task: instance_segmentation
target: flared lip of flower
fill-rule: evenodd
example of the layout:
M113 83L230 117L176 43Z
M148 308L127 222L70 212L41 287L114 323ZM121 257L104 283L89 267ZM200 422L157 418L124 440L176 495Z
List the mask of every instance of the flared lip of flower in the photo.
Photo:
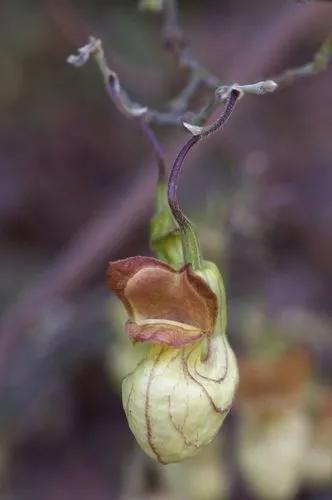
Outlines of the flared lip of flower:
M204 280L194 274L189 263L177 271L167 264L152 257L135 256L126 259L110 262L107 271L107 283L109 288L116 293L126 308L129 318L126 327L127 334L133 342L147 342L172 346L176 347L191 344L213 333L218 311L218 304L217 297Z

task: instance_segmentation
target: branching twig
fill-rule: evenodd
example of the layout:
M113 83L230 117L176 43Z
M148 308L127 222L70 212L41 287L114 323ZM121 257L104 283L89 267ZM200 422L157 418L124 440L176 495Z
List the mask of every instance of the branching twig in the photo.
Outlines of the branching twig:
M164 156L161 146L154 133L146 121L147 108L138 104L131 99L121 85L117 74L109 68L104 53L101 41L93 37L90 37L89 43L78 50L78 54L69 56L67 61L75 66L79 67L85 64L89 59L91 55L94 57L103 76L106 90L115 105L123 115L137 120L145 136L149 142L155 154L158 166L160 181L164 179L166 170Z
M122 88L117 74L108 67L100 40L91 37L89 44L81 48L77 56L70 56L67 61L79 67L86 62L91 54L93 54L104 77L107 90L111 93L112 99L121 112L132 117L144 116L145 123L154 123L160 125L181 125L185 117L194 125L203 125L214 110L227 95L226 88L218 77L210 72L188 53L179 21L176 0L164 0L165 22L163 31L165 45L174 55L179 65L189 71L189 75L186 85L174 99L169 103L169 111L160 111L135 103ZM237 85L243 92L260 94L273 91L277 88L271 82L283 86L293 83L295 79L314 75L327 69L332 59L332 37L330 33L315 55L312 61L299 67L290 69L268 80L248 85ZM194 113L189 111L190 102L202 84L214 92L202 108Z
M78 67L82 66L89 60L90 56L94 57L103 76L107 92L108 92L114 103L121 113L130 118L140 119L140 123L144 122L155 122L160 124L169 123L182 123L183 119L184 106L187 102L190 91L186 87L183 91L182 97L178 101L173 103L173 109L168 113L164 113L150 109L146 106L137 103L131 99L121 85L118 75L108 65L104 53L101 41L91 36L88 44L78 49L77 55L70 55L67 60L71 64ZM227 99L230 89L236 86L241 94L248 93L260 95L274 91L277 86L272 80L268 80L250 84L242 85L234 84L230 86L222 85L215 88L213 102L202 108L198 113L191 116L191 120L195 125L198 116L207 119L214 107Z

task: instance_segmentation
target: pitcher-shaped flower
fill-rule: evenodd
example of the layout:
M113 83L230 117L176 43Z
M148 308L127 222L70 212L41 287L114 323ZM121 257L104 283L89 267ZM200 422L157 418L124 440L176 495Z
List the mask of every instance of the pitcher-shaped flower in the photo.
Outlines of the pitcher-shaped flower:
M193 272L190 265L186 265L178 271L156 259L148 257L133 257L108 264L108 286L120 297L129 315L125 330L132 342L147 342L151 344L146 356L138 365L136 369L123 380L123 403L129 425L137 440L146 453L162 463L177 462L196 454L200 447L209 443L216 434L231 406L238 379L237 365L224 333L223 288L221 278L217 269L213 264L205 263L200 271Z
M238 372L235 357L226 339L226 301L222 279L216 265L202 260L197 239L190 222L182 212L177 197L178 180L185 157L192 147L200 140L221 127L229 117L240 94L237 89L231 89L223 114L215 123L207 127L195 127L195 135L183 146L174 163L167 184L160 178L157 187L156 214L151 223L151 246L160 258L168 262L149 257L134 257L110 263L107 274L109 288L117 294L126 308L129 318L126 324L126 332L133 343L144 342L147 348L135 370L124 379L122 387L123 404L130 427L138 442L145 452L163 464L180 461L194 455L214 438L231 406L238 381Z

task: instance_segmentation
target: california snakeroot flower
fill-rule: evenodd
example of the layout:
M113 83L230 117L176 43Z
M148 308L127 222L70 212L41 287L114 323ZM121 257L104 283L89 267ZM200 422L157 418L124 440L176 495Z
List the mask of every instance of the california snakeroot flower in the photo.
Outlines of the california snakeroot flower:
M122 390L123 402L129 425L141 447L152 457L163 463L175 462L194 455L202 445L209 443L217 432L231 406L237 382L237 370L234 355L221 328L222 320L217 297L209 286L187 266L178 271L155 259L147 257L134 257L110 264L108 272L108 284L121 298L125 304L130 318L126 325L127 334L135 342L149 342L151 346L146 355L134 371L124 379ZM209 266L206 274L210 272L217 286L220 279L215 269Z
M143 357L134 370L125 377L122 386L122 399L129 426L143 450L151 457L164 464L181 461L194 455L214 438L231 407L238 382L238 371L235 357L226 337L226 303L223 282L217 267L212 263L201 259L197 240L190 223L180 209L177 198L178 179L184 159L191 147L203 137L223 125L233 108L239 93L236 89L231 89L222 118L207 128L197 129L192 137L181 150L173 166L167 186L164 180L160 177L157 189L157 213L151 221L151 245L159 258L136 256L110 263L107 272L108 286L121 300L127 311L126 333L133 343L144 343L146 347Z

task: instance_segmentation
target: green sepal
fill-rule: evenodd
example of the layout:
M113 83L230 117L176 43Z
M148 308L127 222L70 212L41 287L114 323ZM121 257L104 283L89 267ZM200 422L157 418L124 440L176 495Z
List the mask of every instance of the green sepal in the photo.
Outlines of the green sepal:
M155 205L155 213L150 221L150 247L157 258L175 267L176 268L182 266L184 262L180 232L175 222L167 201L167 185L164 181L159 181L156 188Z
M195 274L201 278L206 282L217 297L218 303L218 314L215 327L215 332L225 334L226 330L227 322L227 317L226 296L224 284L222 277L218 268L213 262L207 261L203 261L200 268L194 270Z

